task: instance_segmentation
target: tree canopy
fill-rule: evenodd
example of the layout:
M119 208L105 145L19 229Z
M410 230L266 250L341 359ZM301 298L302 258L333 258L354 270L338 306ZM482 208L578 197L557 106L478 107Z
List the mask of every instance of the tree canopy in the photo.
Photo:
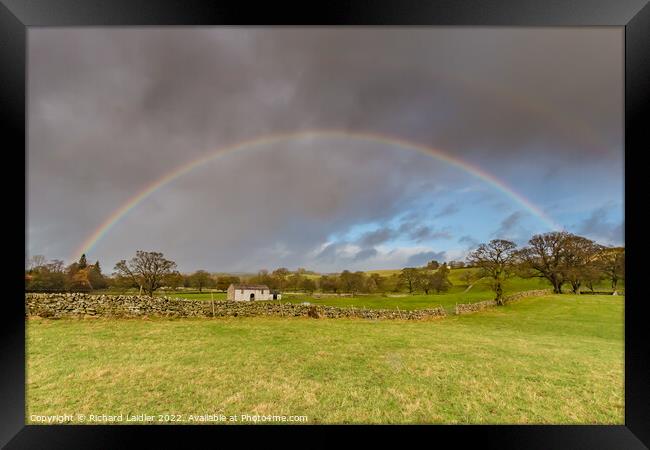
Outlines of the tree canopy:
M479 268L482 276L489 277L492 282L492 287L496 295L495 299L498 305L503 304L503 297L504 283L507 278L511 276L514 270L516 258L516 244L508 240L494 239L488 243L480 244L468 257L468 261L473 265Z
M162 253L156 252L147 252L138 250L135 255L130 261L122 260L115 265L115 274L129 278L151 297L155 291L162 286L165 279L176 267L176 263L165 258Z

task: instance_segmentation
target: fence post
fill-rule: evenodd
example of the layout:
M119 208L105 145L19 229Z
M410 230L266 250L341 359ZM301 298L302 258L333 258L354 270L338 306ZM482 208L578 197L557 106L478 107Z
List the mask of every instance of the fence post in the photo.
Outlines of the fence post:
M404 320L403 319L401 312L399 308L399 306L397 306L397 308L400 318L400 319Z
M211 292L211 298L212 314L213 319L215 316L214 303L213 292Z

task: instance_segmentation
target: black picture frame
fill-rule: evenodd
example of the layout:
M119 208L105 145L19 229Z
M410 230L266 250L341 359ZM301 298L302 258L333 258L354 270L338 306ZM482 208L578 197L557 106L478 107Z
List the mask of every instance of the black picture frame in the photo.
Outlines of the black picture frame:
M626 206L625 229L627 258L632 261L626 282L625 331L625 426L444 426L354 427L369 437L383 439L389 431L404 431L409 440L417 438L434 445L450 438L455 446L472 440L484 448L595 449L606 448L629 449L650 447L650 350L640 278L642 208L633 207L636 195L643 199L642 157L650 142L647 126L642 120L649 113L648 82L650 78L650 7L647 0L447 0L439 1L331 0L317 3L303 2L296 5L265 2L186 0L0 0L0 118L5 158L23 153L23 158L13 158L16 162L5 166L10 184L5 183L5 211L17 211L21 208L19 196L13 195L20 183L20 163L26 170L26 50L27 28L49 26L242 25L450 25L473 26L612 26L625 28L625 198ZM23 272L18 273L19 243L14 241L16 251L9 256L16 292L4 298L1 333L0 442L8 448L122 448L135 443L134 439L144 438L150 448L158 441L166 448L176 443L188 445L200 433L217 445L226 434L240 445L254 437L268 439L279 431L292 432L292 442L303 445L315 442L305 433L319 433L318 444L340 442L337 431L351 429L337 426L280 427L162 426L25 426L25 337ZM14 213L8 226L20 227L20 221ZM24 169L23 185L26 190L27 174Z

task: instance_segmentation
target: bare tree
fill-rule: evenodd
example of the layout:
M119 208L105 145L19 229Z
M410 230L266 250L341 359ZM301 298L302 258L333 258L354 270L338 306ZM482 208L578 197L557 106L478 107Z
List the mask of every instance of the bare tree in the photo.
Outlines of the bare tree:
M115 266L115 270L117 275L126 277L131 279L143 290L150 296L153 296L154 291L161 287L165 279L176 267L176 263L164 258L162 253L139 251L136 252L136 256L128 262L124 260L119 261Z
M190 276L190 282L191 286L198 288L200 293L204 287L210 287L215 283L208 272L204 270L199 270L195 272Z
M276 287L282 291L285 287L287 278L291 272L286 268L282 267L273 271L271 275L274 278Z
M567 237L564 245L563 260L563 267L564 279L571 284L573 294L579 294L581 285L589 279L593 278L592 272L595 265L595 257L599 254L601 247L593 241L589 239L579 236L571 235Z
M601 270L597 261L595 264L591 264L586 267L582 276L584 283L590 291L594 292L595 286L602 281L605 277L604 273Z
M449 279L450 269L445 265L440 265L437 271L432 271L425 269L418 269L416 275L415 286L423 290L428 295L430 291L434 291L437 293L448 291L452 284Z
M408 289L409 293L413 293L414 289L417 285L417 283L419 276L420 271L416 268L407 268L402 269L399 275L400 281L406 285Z
M52 260L48 264L43 256L37 256L29 260L32 266L26 275L26 289L34 291L63 291L66 287L66 277L63 260Z
M359 271L355 272L351 272L347 270L343 270L339 276L340 283L344 291L350 293L354 296L355 293L362 290L365 284L365 274Z
M438 269L432 276L432 287L437 293L444 292L448 291L453 285L449 279L450 269L447 265L441 265Z
M491 278L492 282L492 287L495 292L496 297L495 299L498 305L503 305L503 286L506 279L513 274L516 258L516 244L508 240L495 239L486 244L482 244L467 257L468 261L473 265L480 268L482 275Z
M316 283L313 279L305 277L301 280L300 288L304 291L307 292L311 295L316 289Z
M341 284L340 280L337 276L333 275L322 275L319 280L319 286L322 292L329 292L338 293L341 288Z
M416 272L415 277L414 285L424 291L427 296L431 290L433 290L435 282L433 276L434 272L427 269L421 269Z
M533 236L529 241L529 245L518 252L518 256L523 270L522 274L530 276L535 276L547 279L553 287L554 293L558 294L562 293L562 285L567 281L565 277L566 276L564 255L567 242L573 235L564 231L559 232L551 232Z
M227 290L231 283L232 284L237 284L241 283L241 281L240 277L227 275L223 275L218 277L216 285L217 289L223 291ZM259 283L262 284L264 283Z
M372 273L368 278L367 284L368 288L368 291L373 292L385 292L385 284L386 278L377 273Z
M602 249L601 253L598 255L597 263L605 277L611 281L611 286L614 292L616 291L619 280L624 280L625 276L625 247L607 247Z
M46 257L43 255L35 255L31 257L30 257L27 264L28 268L30 271L44 266L46 263Z
M173 271L165 277L164 282L165 285L173 289L173 290L177 290L177 288L183 284L184 279L183 275L178 272L179 271Z

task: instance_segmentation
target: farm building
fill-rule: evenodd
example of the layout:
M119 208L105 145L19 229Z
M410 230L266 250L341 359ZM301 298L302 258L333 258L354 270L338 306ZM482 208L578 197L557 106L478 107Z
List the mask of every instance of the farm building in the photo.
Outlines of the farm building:
M280 299L280 294L276 291L271 291L269 287L265 285L257 285L231 284L227 291L227 300L232 301L244 301L267 300L273 300Z

